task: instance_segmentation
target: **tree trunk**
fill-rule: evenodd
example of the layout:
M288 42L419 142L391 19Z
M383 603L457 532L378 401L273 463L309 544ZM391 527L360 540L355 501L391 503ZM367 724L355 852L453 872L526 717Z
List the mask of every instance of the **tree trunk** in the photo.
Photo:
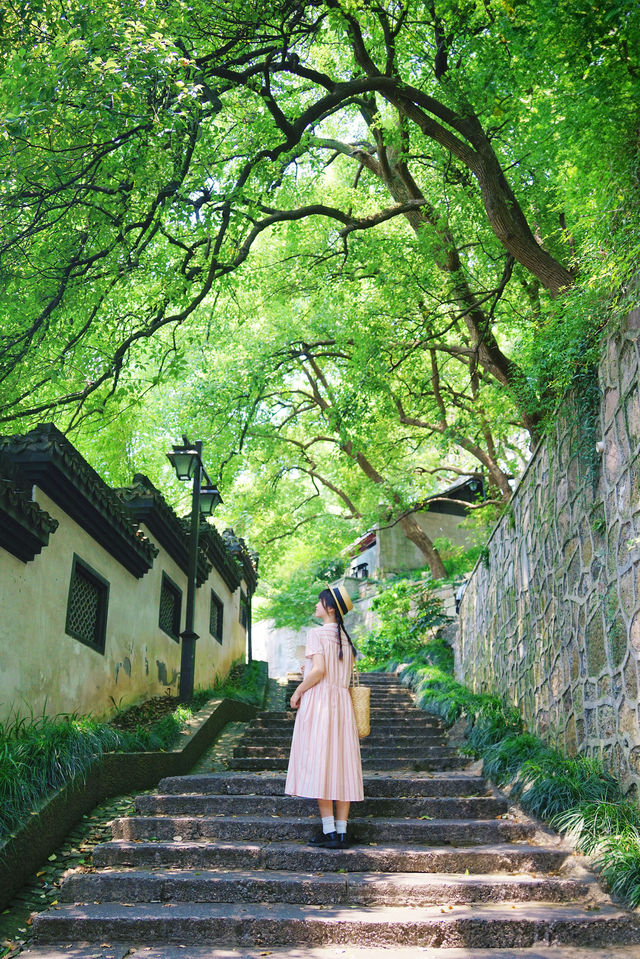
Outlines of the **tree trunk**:
M403 516L399 523L400 526L406 535L418 548L425 555L431 573L434 579L438 580L446 578L446 572L441 558L432 541L426 532L422 529L413 513Z
M477 134L475 144L478 148L478 163L474 171L478 181L488 219L496 236L508 252L532 274L536 276L554 298L575 283L575 277L537 242L515 196L483 131ZM481 130L479 122L474 118L477 129Z

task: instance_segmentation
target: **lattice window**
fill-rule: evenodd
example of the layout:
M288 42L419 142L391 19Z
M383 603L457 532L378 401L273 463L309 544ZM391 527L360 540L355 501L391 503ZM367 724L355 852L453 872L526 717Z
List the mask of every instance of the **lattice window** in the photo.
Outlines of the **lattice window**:
M239 619L241 626L245 629L247 629L249 620L249 602L246 594L241 590L239 609Z
M179 641L181 612L182 590L163 572L161 591L159 614L159 625L161 629L177 642Z
M224 606L222 601L212 589L211 591L210 614L210 634L215 637L217 641L221 644L223 643L223 618Z
M74 554L68 599L66 625L66 633L86 645L101 653L105 651L107 614L109 590L109 582Z

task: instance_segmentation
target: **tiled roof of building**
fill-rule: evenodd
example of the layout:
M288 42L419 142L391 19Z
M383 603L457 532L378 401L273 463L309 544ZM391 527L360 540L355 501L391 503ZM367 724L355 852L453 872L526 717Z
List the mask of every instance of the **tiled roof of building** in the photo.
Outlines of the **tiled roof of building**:
M0 454L0 546L25 563L33 560L49 542L49 537L58 527L58 522L32 500L28 491L24 488L26 481L21 478L13 462L5 456Z
M0 437L0 451L18 467L20 473L29 483L37 486L138 579L151 568L158 549L135 526L117 495L85 460L64 435L52 424L42 424L25 434Z
M150 532L178 564L184 572L188 573L190 520L179 517L151 481L144 474L135 474L133 485L115 491L136 522L144 523ZM224 540L212 524L205 522L200 525L197 581L198 587L205 582L212 568L216 569L232 593L240 584L242 571L240 563L226 545Z

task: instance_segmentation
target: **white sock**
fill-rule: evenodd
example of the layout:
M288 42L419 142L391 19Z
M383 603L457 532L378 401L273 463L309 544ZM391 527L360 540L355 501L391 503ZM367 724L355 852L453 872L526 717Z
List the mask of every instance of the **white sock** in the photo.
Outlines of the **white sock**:
M323 834L327 834L333 832L335 832L336 828L335 820L333 815L326 817L322 817L322 822Z
M336 830L339 835L346 834L347 830L347 821L336 820Z

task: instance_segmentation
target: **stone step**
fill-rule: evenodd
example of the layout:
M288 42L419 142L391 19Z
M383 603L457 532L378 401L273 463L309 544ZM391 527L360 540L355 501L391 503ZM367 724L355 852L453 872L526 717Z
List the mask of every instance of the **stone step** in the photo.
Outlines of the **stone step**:
M400 796L404 797L415 796L420 797L470 795L485 795L488 789L486 781L481 777L468 774L441 772L438 777L422 774L388 776L382 775L364 777L364 791L367 798ZM163 778L158 787L161 793L183 795L193 794L214 795L253 795L284 796L285 776L259 775L248 776L229 772Z
M395 946L393 952L393 959L638 959L638 946L583 946L573 947L565 945L560 947L537 944L529 948L504 949L500 948L479 949L470 947L450 948L444 953L437 947ZM128 943L97 943L59 946L54 945L33 946L20 954L20 959L131 959L132 953ZM350 946L347 957L345 949L329 945L325 946L307 947L304 954L305 959L382 959L380 949L373 947ZM248 953L245 948L238 949L210 946L190 946L187 959L254 959L255 953ZM185 959L184 945L155 944L136 948L135 959ZM296 947L276 947L268 950L270 959L301 959L300 949Z
M444 770L461 770L469 766L470 760L462 756L448 758L418 759L407 756L400 756L384 759L362 756L362 769L387 771L393 769L412 769L418 771L427 771L438 772ZM228 767L232 770L256 771L269 770L286 770L288 766L288 758L258 757L244 757L242 758L233 758L228 761Z
M361 684L370 689L370 703L389 703L393 705L402 706L406 704L415 704L415 695L407 689L403 687L397 690L379 690L376 688L367 687L366 684ZM289 699L296 689L295 685L284 693Z
M390 698L397 697L402 698L406 697L413 698L414 694L409 687L397 684L393 685L386 685L364 682L361 680L360 685L370 690L371 697ZM299 685L302 679L292 683L285 689L285 694L291 696Z
M408 690L387 693L387 692L382 693L375 690L370 690L369 700L371 706L379 706L383 705L392 707L403 708L416 705L415 697Z
M405 722L379 723L373 723L370 735L361 739L361 743L381 741L391 743L420 740L435 744L439 742L447 744L447 734L441 727L427 726ZM249 727L245 730L244 737L258 741L259 737L265 741L270 741L271 737L290 742L294 729L294 723L287 723L282 722L272 725L264 725Z
M444 725L436 718L415 707L408 707L404 709L395 709L385 708L370 711L375 715L378 722L397 722L423 726L430 726L442 730ZM252 720L250 727L267 725L272 726L279 726L295 720L296 712L292 710L284 712L272 712L256 718Z
M317 811L313 816L303 817L272 816L263 818L256 816L206 817L182 816L130 816L112 821L112 834L115 839L179 841L175 837L187 840L223 839L231 841L244 840L291 840L306 841L317 821ZM533 824L507 819L480 820L476 819L428 819L422 820L355 818L350 823L352 834L359 842L416 843L431 845L468 843L475 844L522 840L534 835Z
M506 910L501 904L453 906L445 911L439 906L419 907L369 907L365 910L342 906L311 906L288 904L149 903L130 906L114 903L58 905L34 918L34 929L39 942L128 941L151 943L206 944L217 943L236 946L311 945L324 943L386 946L413 945L448 947L476 946L523 947L537 943L608 945L624 942L640 942L640 918L608 906L592 912L580 907L546 903L523 903Z
M375 716L374 728L381 732L390 731L401 732L414 731L427 732L431 731L438 734L446 734L443 725L431 719L423 714L417 717L398 716L384 719ZM268 729L284 731L293 730L295 715L291 713L291 716L280 719L273 719L255 720L247 726L248 730Z
M397 674L393 673L373 672L359 672L359 679L362 684L384 686L396 686L401 689L407 688L401 681Z
M359 672L360 681L363 683L372 683L393 685L397 685L401 688L406 688L401 682L397 674L390 672L370 671L364 672Z
M138 796L135 802L137 813L144 816L204 816L219 815L264 816L268 815L289 816L317 816L317 804L315 800L288 796L225 796L151 794ZM404 816L418 819L424 815L439 819L492 819L507 812L508 806L506 798L485 797L459 797L407 798L393 797L367 798L353 806L352 813L359 819L370 816L397 819Z
M260 746L241 745L234 748L233 752L234 758L253 757L289 758L290 750L289 746L282 746L268 744ZM368 739L363 739L360 744L361 754L362 759L376 758L382 761L403 755L402 750L394 745L386 746L368 746ZM449 746L432 746L424 744L417 755L419 759L440 758L452 758L458 756L458 750ZM414 753L412 758L416 758ZM409 755L408 751L405 755Z
M421 710L414 706L409 706L405 708L396 708L388 707L370 708L371 719L377 722L382 723L388 720L406 720L410 722L414 722L425 721L421 719L426 714ZM441 724L434 723L436 726Z
M442 733L433 731L421 732L386 733L377 729L362 741L362 745L366 744L371 747L387 746L391 744L397 748L407 747L412 749L423 745L428 746L445 746L447 741ZM241 746L255 746L271 744L277 746L290 745L292 739L293 729L279 730L275 729L267 729L249 730L243 735Z
M59 896L59 901L79 903L85 902L278 902L339 905L391 905L420 906L434 904L456 904L487 902L568 902L580 898L589 903L596 891L594 882L586 879L503 875L483 877L457 874L426 875L413 873L397 873L389 876L377 873L324 874L235 870L229 871L157 871L127 870L72 874L63 884Z
M259 842L152 842L119 840L101 844L93 850L93 862L96 867L153 866L168 868L218 869L240 869L244 868L328 873L340 869L346 872L423 873L469 873L473 875L495 873L566 873L573 862L569 848L561 846L535 846L526 841L475 846L444 846L431 848L403 843L355 846L347 850L322 849L299 843L273 842L267 844Z
M406 690L399 692L382 693L375 690L370 690L370 706L388 706L396 708L403 708L416 705L415 697Z

